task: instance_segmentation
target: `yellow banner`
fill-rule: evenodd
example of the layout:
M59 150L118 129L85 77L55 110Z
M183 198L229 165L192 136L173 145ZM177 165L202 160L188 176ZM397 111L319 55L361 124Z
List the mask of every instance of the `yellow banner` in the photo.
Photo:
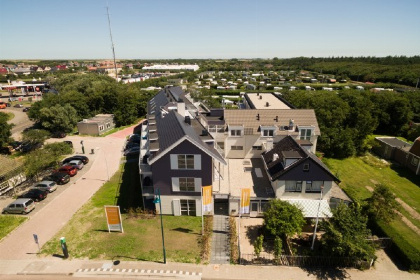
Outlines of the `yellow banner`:
M109 231L119 231L123 232L122 221L121 217L120 210L119 206L104 206L107 220L108 228Z
M244 189L241 189L241 193L240 208L240 214L242 214L249 213L250 203L250 189L248 188Z
M202 188L202 192L203 210L204 212L211 211L212 209L212 186L203 186Z

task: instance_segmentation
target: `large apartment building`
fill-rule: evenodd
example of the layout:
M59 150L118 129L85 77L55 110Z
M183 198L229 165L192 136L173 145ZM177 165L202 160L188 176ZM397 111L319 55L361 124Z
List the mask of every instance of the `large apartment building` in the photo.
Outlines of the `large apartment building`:
M140 158L139 163L143 196L150 200L158 187L161 193L162 214L185 215L201 215L201 186L212 186L214 201L214 209L210 214L238 215L241 188L251 188L251 216L260 216L270 199L277 198L288 200L302 208L307 218L315 217L318 205L321 204L321 216L331 216L329 205L334 199L345 200L349 198L339 190L336 184L338 180L315 155L317 139L320 133L314 110L295 109L278 95L267 93L244 94L240 109L234 110L222 109L208 109L199 102L195 103L178 87L166 87L148 102L147 125L143 125ZM318 202L322 195L322 204Z

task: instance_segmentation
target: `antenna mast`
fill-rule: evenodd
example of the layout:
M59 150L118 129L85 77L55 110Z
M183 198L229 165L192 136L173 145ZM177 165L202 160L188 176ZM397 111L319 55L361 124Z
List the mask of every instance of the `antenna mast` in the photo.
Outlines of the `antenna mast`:
M107 4L107 14L109 29L110 36L111 42L111 46L113 54L114 67L115 73L115 77L118 82L118 77L117 70L115 54L114 44L112 35L111 26L109 11L109 7Z

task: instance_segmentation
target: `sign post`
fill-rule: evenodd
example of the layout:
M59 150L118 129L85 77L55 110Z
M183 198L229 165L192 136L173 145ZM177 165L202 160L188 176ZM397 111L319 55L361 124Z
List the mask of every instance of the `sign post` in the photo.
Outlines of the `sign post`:
M34 240L38 247L38 253L40 253L40 248L39 244L38 235L37 234L33 234Z
M109 233L111 231L119 231L123 233L122 219L121 218L120 210L119 206L105 206L105 210L107 221Z

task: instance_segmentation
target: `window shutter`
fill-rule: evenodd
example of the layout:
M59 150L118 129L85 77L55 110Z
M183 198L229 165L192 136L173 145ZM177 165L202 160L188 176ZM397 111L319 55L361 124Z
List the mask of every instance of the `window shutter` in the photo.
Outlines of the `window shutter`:
M180 190L179 182L179 178L174 177L170 179L172 179L172 191L177 192L181 191Z
M180 201L179 199L176 199L172 200L173 211L173 215L176 216L180 216L181 214L180 205Z
M200 178L194 178L195 187L195 191L197 192L201 192L202 183L202 179Z
M194 155L194 169L197 170L201 170L201 155Z
M176 154L171 154L170 156L170 160L171 168L172 170L177 169L178 169L178 155Z

